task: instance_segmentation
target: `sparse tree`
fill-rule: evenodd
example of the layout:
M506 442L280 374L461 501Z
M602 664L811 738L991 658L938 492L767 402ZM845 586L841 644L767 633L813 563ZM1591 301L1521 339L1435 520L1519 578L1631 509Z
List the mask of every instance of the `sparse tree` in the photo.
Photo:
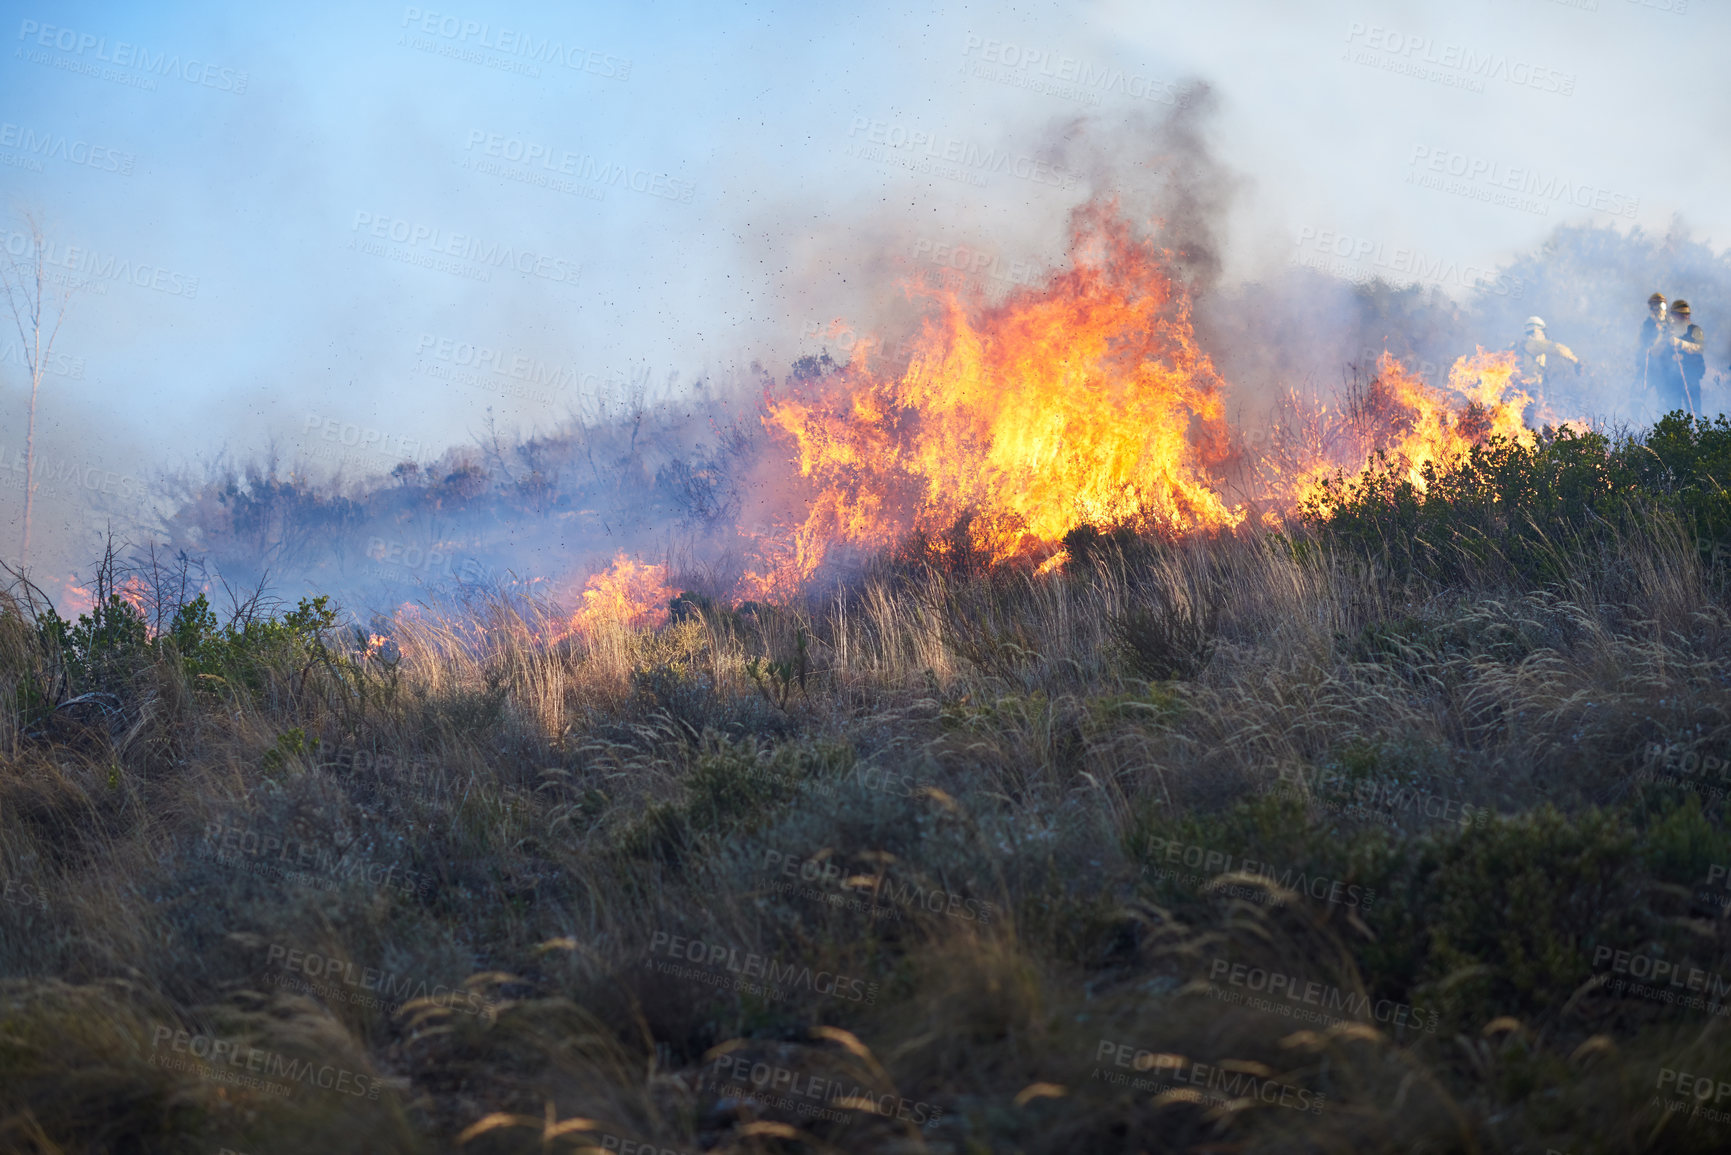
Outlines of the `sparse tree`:
M23 257L0 263L0 281L17 328L21 358L31 381L26 440L25 489L20 567L28 565L36 483L34 475L34 439L41 382L52 357L54 345L69 304L74 286L68 283L58 295L51 291L43 232L34 215L25 217L31 247Z

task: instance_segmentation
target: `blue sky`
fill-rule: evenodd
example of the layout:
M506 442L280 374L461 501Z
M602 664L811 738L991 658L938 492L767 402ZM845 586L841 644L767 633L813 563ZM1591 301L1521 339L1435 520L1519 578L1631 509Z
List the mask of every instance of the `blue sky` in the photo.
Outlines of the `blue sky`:
M1007 278L1058 255L1065 212L1090 191L1081 174L1052 170L1041 149L1077 116L1166 110L1186 78L1206 79L1220 97L1212 144L1242 179L1228 231L1227 276L1251 279L1314 251L1366 262L1397 249L1485 268L1576 219L1663 231L1676 216L1721 246L1731 242L1730 88L1719 83L1731 20L1708 0L1468 0L1462 3L1082 3L889 8L874 4L231 4L147 6L40 2L0 6L0 234L15 250L23 213L37 214L74 296L41 407L43 453L79 469L131 479L226 448L245 457L274 442L287 457L352 440L357 469L471 439L490 408L506 430L550 425L640 383L675 394L700 376L727 382L755 357L771 367L816 348L829 318L871 319L896 306L896 269L968 252ZM21 451L25 378L13 349L0 362L0 453ZM17 517L9 486L0 517Z

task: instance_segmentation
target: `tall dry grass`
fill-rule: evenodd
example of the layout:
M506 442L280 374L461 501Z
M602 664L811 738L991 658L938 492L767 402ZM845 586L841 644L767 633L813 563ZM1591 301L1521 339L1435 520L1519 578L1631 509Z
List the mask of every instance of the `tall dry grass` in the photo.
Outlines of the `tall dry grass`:
M699 610L656 631L572 636L556 607L504 597L398 616L389 648L339 669L284 663L253 690L188 674L172 650L155 650L131 673L118 723L60 715L28 732L18 724L20 686L51 663L17 600L0 607L0 974L0 1146L21 1151L464 1151L672 1149L680 1151L1717 1150L1727 1132L1650 1106L1662 1070L1728 1077L1719 1017L1610 994L1591 953L1604 944L1731 970L1725 917L1697 900L1699 864L1726 861L1722 807L1705 782L1637 779L1648 749L1728 750L1726 616L1687 543L1657 532L1582 566L1566 588L1528 589L1490 572L1450 588L1402 581L1307 537L1250 536L1099 551L1064 576L887 565L797 607ZM1361 1014L1330 1025L1263 1011L1218 974L1222 961L1413 1010L1429 1030ZM1339 781L1446 800L1455 818L1344 805ZM1377 904L1317 900L1245 861L1379 891ZM1222 855L1195 881L1162 875L1173 845ZM234 1080L237 1053L276 1073L282 1095ZM805 637L805 679L762 673L794 656ZM773 965L784 995L746 990Z

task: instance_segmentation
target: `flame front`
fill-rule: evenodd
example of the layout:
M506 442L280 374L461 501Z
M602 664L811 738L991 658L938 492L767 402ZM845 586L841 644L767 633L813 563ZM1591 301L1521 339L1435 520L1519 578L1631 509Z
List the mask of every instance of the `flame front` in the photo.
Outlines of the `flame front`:
M1449 388L1466 399L1465 406L1456 406L1446 394L1409 375L1399 362L1384 352L1378 362L1378 378L1397 404L1409 415L1409 426L1387 451L1389 458L1406 465L1409 480L1422 491L1425 487L1424 466L1434 463L1440 466L1463 455L1470 447L1496 434L1511 439L1531 439L1521 417L1531 398L1511 383L1517 365L1513 352L1488 353L1480 348L1473 356L1459 358L1450 369Z
M670 616L669 603L675 595L667 583L667 566L640 563L620 552L610 568L591 577L581 596L581 605L571 619L570 632L592 636L606 628L651 629L664 625Z
M1322 482L1340 474L1356 475L1379 454L1421 492L1427 488L1426 466L1442 467L1464 455L1472 446L1496 437L1530 445L1534 439L1523 418L1533 399L1516 385L1517 357L1511 352L1487 352L1482 349L1456 360L1449 372L1449 388L1461 401L1411 375L1400 362L1385 352L1379 358L1375 376L1348 419L1350 448L1344 461L1318 461L1300 473L1292 490L1299 504L1325 513L1331 502Z
M1516 355L1478 351L1453 363L1446 390L1427 384L1385 351L1368 386L1336 406L1293 389L1273 404L1253 439L1225 420L1226 383L1195 339L1189 294L1168 253L1136 235L1112 202L1093 202L1075 211L1068 268L991 304L979 294L913 284L932 307L905 365L884 365L878 343L861 343L851 364L764 399L763 424L789 473L767 501L799 501L752 535L751 564L732 592L734 601L793 597L841 547L876 553L920 534L938 550L966 548L991 563L1016 562L1043 570L1063 561L1062 538L1075 527L1125 525L1172 536L1236 529L1254 508L1262 525L1278 529L1295 510L1325 513L1352 479L1379 460L1422 491L1428 466L1444 466L1493 436L1531 445L1526 421L1534 402L1518 385ZM591 634L603 621L656 626L667 619L668 571L619 556L612 569L591 579L570 628Z
M1246 514L1225 502L1209 480L1208 467L1224 459L1229 439L1223 413L1222 380L1193 337L1188 296L1159 250L1135 240L1109 204L1080 212L1072 232L1071 267L1044 287L1018 290L997 307L922 288L938 304L904 373L882 377L857 364L795 396L768 399L765 424L793 447L799 472L815 488L809 514L796 530L785 577L809 577L833 543L886 547L911 530L940 535L968 516L970 544L995 560L1051 556L1065 532L1079 525L1136 521L1176 533L1238 525Z

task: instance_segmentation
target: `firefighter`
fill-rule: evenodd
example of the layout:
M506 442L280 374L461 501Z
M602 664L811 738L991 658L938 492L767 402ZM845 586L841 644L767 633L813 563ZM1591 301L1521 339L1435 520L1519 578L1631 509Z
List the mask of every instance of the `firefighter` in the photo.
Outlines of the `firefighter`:
M1648 298L1649 316L1642 322L1640 334L1640 351L1637 362L1637 377L1645 391L1657 392L1664 378L1664 365L1670 356L1667 337L1669 329L1666 298L1662 293L1656 292Z
M1536 315L1526 319L1524 337L1512 347L1518 355L1518 370L1521 384L1532 393L1536 410L1544 407L1546 385L1554 381L1564 361L1570 364L1577 376L1581 368L1579 359L1568 347L1547 339L1545 321Z
M1697 416L1702 412L1701 383L1705 373L1704 334L1701 327L1692 323L1690 306L1686 300L1678 299L1671 303L1665 339L1661 346L1663 375L1660 399L1662 413L1680 409Z

